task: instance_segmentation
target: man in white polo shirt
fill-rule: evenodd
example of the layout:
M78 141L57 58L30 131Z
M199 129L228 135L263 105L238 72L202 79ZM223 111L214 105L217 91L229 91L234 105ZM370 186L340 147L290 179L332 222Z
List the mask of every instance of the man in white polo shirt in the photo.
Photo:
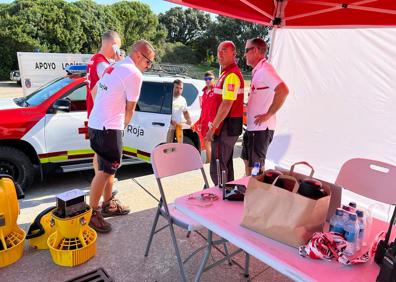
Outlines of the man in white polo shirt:
M288 88L278 75L272 65L267 62L266 58L267 46L264 40L260 38L257 38L248 40L245 46L245 53L246 63L253 68L252 77L247 109L247 117L248 121L247 128L243 137L243 141L241 157L244 161L245 165L245 171L246 175L250 175L253 166L255 162L265 161L268 147L272 140L274 134L276 119L275 113L281 108L289 92Z
M174 141L176 130L176 125L182 126L181 124L183 120L182 115L183 115L187 125L191 125L191 118L188 111L187 107L187 103L186 99L182 96L183 88L183 83L180 79L176 79L173 83L173 92L172 111L171 124L167 134L167 143L171 143ZM181 132L182 136L181 135L181 140L176 141L183 143L183 132Z
M115 174L120 165L122 154L122 132L131 120L139 97L142 83L142 73L150 67L155 56L154 48L146 40L141 40L132 45L130 54L123 60L118 62L114 65L107 67L102 77L97 84L97 92L95 96L95 102L88 123L91 147L98 156L98 172L94 177L91 184L90 197L90 205L93 209L90 226L98 232L103 233L111 231L111 224L104 220L103 216L110 216L121 215L129 213L129 209L121 204L114 196L104 200L102 207L99 207L99 201L104 191L104 189L111 176Z

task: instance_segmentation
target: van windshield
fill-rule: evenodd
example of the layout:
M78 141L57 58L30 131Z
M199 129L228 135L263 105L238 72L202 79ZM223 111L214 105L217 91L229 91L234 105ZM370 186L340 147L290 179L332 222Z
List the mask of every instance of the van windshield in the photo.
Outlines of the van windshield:
M24 98L21 102L21 105L26 107L31 106L35 106L39 105L46 100L56 93L61 89L73 81L71 78L67 77L62 77L48 83Z

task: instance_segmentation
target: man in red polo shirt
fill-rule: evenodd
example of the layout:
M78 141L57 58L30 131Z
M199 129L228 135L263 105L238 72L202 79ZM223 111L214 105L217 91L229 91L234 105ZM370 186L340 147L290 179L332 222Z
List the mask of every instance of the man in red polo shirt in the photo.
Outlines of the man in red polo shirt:
M118 33L114 31L108 31L104 33L103 32L100 51L92 56L88 65L87 77L88 83L88 88L86 100L87 110L88 119L92 110L94 101L93 102L92 91L96 84L102 76L105 70L110 64L109 60L113 59L117 61L120 59L120 55L116 51L117 47L119 49L121 45L121 39Z
M229 181L234 180L233 159L233 152L235 144L239 136L242 132L243 112L244 80L240 70L235 62L236 54L236 49L233 41L224 41L219 44L217 52L217 58L222 70L221 74L214 87L214 95L208 98L207 102L215 109L214 116L209 119L208 126L208 130L205 138L212 142L212 155L210 165L210 174L213 182L218 185L218 178L216 166L216 159L219 159L221 171L225 171L225 181Z
M86 103L87 109L87 118L89 119L92 109L94 105L94 97L96 93L96 89L94 90L97 83L101 78L104 74L105 70L110 64L109 60L113 60L118 61L121 59L120 54L117 53L121 45L121 39L118 33L114 31L108 31L103 34L101 40L101 47L98 53L94 54L91 58L88 64L87 77L88 82L87 91ZM112 188L114 180L115 175L112 175L108 181L105 187L103 194L103 199L113 199L112 194ZM97 155L95 152L93 160L93 164L95 172L95 176L98 172L98 164ZM125 213L128 211L127 207L124 207ZM121 214L123 213L117 213L114 215Z

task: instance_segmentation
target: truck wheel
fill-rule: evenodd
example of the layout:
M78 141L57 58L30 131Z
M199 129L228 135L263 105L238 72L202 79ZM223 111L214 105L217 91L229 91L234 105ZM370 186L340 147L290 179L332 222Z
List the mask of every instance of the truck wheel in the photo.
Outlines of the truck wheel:
M19 184L22 189L25 190L31 186L33 182L34 178L34 172L32 163L25 153L15 148L9 147L0 147L0 174L6 174L12 176L15 182Z

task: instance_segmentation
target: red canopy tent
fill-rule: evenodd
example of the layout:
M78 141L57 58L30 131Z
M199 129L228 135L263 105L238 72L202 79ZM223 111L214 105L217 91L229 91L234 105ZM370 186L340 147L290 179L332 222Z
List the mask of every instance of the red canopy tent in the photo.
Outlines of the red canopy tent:
M221 15L240 19L269 26L284 27L350 27L357 26L361 27L368 26L396 26L396 0L326 0L322 1L316 0L208 0L204 1L200 0L167 0L167 1Z

